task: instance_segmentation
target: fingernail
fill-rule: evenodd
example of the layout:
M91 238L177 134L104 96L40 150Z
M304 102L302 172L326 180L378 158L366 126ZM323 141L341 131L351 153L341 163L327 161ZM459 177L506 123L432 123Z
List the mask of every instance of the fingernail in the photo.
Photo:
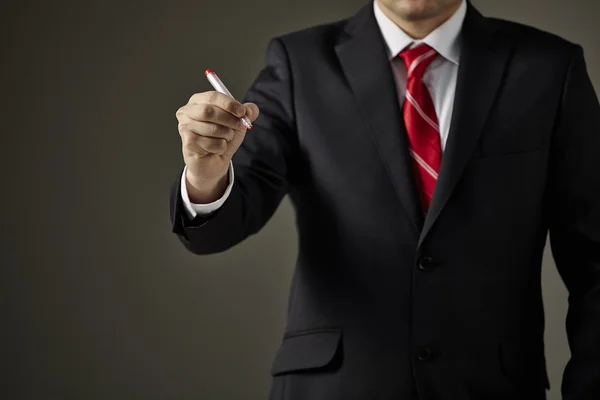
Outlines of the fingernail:
M241 120L237 122L237 127L242 130L246 129L246 127L244 123Z

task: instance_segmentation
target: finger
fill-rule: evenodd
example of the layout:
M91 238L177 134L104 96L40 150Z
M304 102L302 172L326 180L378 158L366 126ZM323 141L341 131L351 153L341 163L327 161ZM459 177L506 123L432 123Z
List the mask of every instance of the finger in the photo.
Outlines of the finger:
M257 118L258 117L260 112L258 107L256 104L247 102L249 103L244 103L244 105L246 109L246 116L251 120L249 121L254 122Z
M209 104L188 104L180 109L177 114L178 120L182 123L187 122L188 119L191 120L203 122L210 122L224 126L232 129L245 130L246 128L239 118L220 108Z
M238 117L244 116L246 111L241 103L231 97L216 91L210 91L206 92L195 94L189 100L188 104L210 104L222 109Z
M201 136L197 136L195 143L198 147L208 153L220 155L223 155L227 149L227 141L223 139L217 138L207 137Z
M229 142L235 137L235 131L228 127L214 123L198 121L189 119L179 124L179 128L180 134L188 133L187 132L201 136L223 139Z
M225 152L223 154L225 157L232 158L242 143L245 137L246 131L241 131L243 132L236 131L234 137L231 141L227 142L227 148Z

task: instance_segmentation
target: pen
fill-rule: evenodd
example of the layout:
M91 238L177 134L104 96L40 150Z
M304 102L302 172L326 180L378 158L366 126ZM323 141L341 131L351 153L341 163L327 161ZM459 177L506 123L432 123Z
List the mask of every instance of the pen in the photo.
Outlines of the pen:
M211 84L215 90L232 98L234 98L227 88L219 78L215 72L208 68L205 72L206 77ZM250 120L246 116L240 118L241 122L250 130L254 130Z

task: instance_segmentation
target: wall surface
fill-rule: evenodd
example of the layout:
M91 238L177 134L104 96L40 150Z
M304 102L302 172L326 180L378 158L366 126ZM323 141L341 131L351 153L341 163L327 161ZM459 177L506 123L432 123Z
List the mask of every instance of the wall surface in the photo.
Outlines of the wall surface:
M364 0L244 1L63 1L3 0L0 6L1 99L2 225L0 284L2 320L0 332L0 398L19 399L151 400L156 399L264 399L268 390L270 365L283 328L289 283L297 249L293 212L286 199L265 230L225 254L201 257L186 253L170 230L168 215L168 189L183 164L174 113L193 93L210 89L203 75L204 68L216 69L236 96L241 98L263 64L267 40L276 35L349 16L364 4ZM589 0L474 0L483 14L512 19L554 32L584 46L592 79L600 90L600 2ZM559 400L560 377L569 354L563 328L567 295L548 254L544 266L544 289L547 312L547 348L552 387L550 399Z

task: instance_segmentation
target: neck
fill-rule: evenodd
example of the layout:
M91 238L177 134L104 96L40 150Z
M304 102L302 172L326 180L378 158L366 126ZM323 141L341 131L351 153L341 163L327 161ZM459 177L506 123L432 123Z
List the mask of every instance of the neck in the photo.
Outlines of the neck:
M429 18L417 19L410 19L404 18L391 10L384 5L382 1L376 0L383 13L408 35L414 39L423 39L445 22L460 8L461 4L460 2L456 5L440 14Z

